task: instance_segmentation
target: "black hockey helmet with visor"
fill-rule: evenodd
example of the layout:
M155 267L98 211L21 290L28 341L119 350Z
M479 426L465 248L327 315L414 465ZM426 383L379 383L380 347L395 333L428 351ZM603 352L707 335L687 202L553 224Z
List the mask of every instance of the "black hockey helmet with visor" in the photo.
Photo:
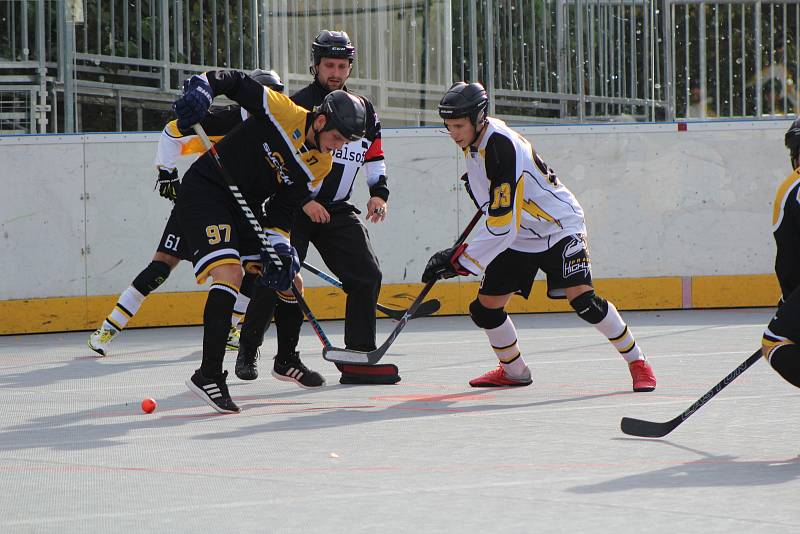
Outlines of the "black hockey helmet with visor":
M474 127L485 122L486 118L486 111L488 104L488 96L486 90L481 84L476 82L468 83L462 81L454 83L440 101L438 108L439 115L442 119L469 118Z
M355 47L353 46L347 33L343 31L333 31L325 29L319 32L312 44L312 57L314 65L318 65L323 57L331 58L348 59L351 64L355 57Z
M284 89L284 85L277 73L273 70L268 70L256 69L249 74L250 78L263 85L268 87L276 92L283 93Z
M792 166L795 167L795 162L800 152L800 116L793 121L793 122L785 135L785 146L789 149L791 162Z
M343 90L336 90L326 95L323 101L316 111L316 115L326 115L326 124L321 131L338 130L340 134L350 141L355 141L364 137L366 130L366 108L362 99Z

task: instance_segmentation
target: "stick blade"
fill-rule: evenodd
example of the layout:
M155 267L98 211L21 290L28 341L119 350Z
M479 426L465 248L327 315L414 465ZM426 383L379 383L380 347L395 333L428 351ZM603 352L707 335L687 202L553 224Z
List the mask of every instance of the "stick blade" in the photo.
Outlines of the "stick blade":
M633 418L623 417L621 421L621 429L624 434L640 437L659 438L666 435L674 429L676 425L672 421L664 423L654 422L647 421Z
M433 299L422 302L410 318L412 319L420 317L429 316L437 312L441 307L441 302L437 299Z
M370 353L341 348L331 347L323 347L323 358L328 361L335 363L371 364L369 358L369 354Z

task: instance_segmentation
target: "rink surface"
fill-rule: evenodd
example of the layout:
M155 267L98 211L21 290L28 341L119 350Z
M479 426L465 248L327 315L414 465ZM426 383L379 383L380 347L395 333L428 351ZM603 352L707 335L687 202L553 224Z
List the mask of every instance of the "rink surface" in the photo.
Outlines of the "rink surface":
M422 319L411 321L383 361L397 363L403 380L394 386L341 386L334 366L322 360L318 341L306 324L300 346L304 361L327 376L328 386L308 392L269 375L276 342L268 332L261 378L248 384L233 377L234 352L226 357L232 395L244 410L238 415L218 415L188 392L183 383L200 361L200 327L126 330L112 343L110 357L96 359L85 345L87 333L0 337L0 384L5 407L0 416L0 532L369 532L441 532L790 533L800 529L800 394L760 361L664 439L635 439L619 432L622 415L664 422L680 413L757 349L761 332L771 316L771 309L623 313L654 367L660 384L654 393L632 393L626 365L607 340L572 314L515 315L522 351L533 372L534 386L516 389L471 389L466 381L496 365L484 336L465 316ZM342 322L322 323L333 342L342 342ZM153 415L142 414L138 403L151 396L160 403ZM379 339L384 339L396 323L380 320Z

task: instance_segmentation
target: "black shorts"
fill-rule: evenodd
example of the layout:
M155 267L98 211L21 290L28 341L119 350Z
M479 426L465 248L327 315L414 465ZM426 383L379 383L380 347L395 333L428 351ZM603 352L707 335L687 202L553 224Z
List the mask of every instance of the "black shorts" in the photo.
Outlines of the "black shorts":
M156 251L184 260L191 261L190 248L181 231L177 210L173 207Z
M260 241L254 230L229 191L211 184L205 184L202 179L186 179L192 169L185 174L176 206L180 227L191 253L190 258L194 266L194 271L197 282L201 284L205 282L211 269L222 264L241 264L243 258L253 259L259 257Z
M800 288L788 296L785 301L778 308L768 327L770 332L777 336L788 339L796 343L800 343Z
M581 285L592 285L591 272L591 263L588 253L585 237L579 234L562 239L548 250L536 253L524 252L508 249L497 256L489 265L484 274L479 291L482 295L504 295L516 293L527 299L530 294L535 277L540 269L546 274L548 287L548 297L555 299L565 299L565 288Z

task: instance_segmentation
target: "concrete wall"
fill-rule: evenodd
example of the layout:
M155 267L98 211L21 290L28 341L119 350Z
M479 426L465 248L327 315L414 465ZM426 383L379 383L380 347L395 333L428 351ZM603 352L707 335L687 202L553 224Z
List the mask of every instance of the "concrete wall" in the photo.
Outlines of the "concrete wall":
M518 128L578 198L586 211L595 278L613 279L771 274L774 252L771 234L771 209L775 188L790 171L783 136L789 121L689 123L685 132L675 124L558 126ZM96 134L92 135L0 137L0 173L4 191L0 198L0 297L0 302L59 297L88 297L118 294L150 260L172 205L153 190L155 175L153 162L158 134ZM416 284L427 259L433 251L449 246L475 209L457 179L464 171L463 157L441 128L384 130L384 143L392 193L387 223L368 226L388 284ZM166 283L164 290L175 292L198 291L188 264L183 263ZM357 184L353 202L362 207L366 204L367 190L362 180ZM308 286L325 285L308 274ZM323 266L314 253L308 261ZM181 161L181 171L192 162Z

